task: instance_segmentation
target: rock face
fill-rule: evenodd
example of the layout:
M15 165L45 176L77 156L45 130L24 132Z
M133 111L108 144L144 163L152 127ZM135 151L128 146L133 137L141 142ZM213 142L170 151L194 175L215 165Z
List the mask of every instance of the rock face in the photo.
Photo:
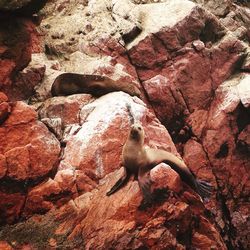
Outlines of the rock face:
M41 248L51 246L65 247L69 244L71 248L101 249L112 248L127 249L134 249L142 247L157 249L174 248L181 249L185 247L198 247L202 244L199 239L203 238L202 245L211 245L218 249L226 249L221 237L212 224L206 217L205 208L195 193L182 184L178 175L166 165L159 166L151 173L154 184L153 189L156 199L155 205L146 212L138 210L141 200L141 194L137 181L131 181L121 190L109 198L105 194L123 172L119 168L121 161L120 157L122 147L129 131L130 120L126 106L129 102L134 117L143 124L146 132L146 144L152 147L158 147L178 154L168 133L142 101L136 97L132 98L127 94L120 92L107 94L81 108L78 124L71 123L71 131L64 130L63 139L65 144L64 153L56 174L54 178L50 178L28 191L21 215L26 217L35 214L43 213L52 210L44 216L31 218L24 223L19 224L18 229L14 226L3 228L0 237L8 242L15 241L15 247L21 247L28 241L30 247ZM31 237L27 235L27 229L32 230L33 227L37 228L39 233ZM67 106L71 97L62 97L66 100L63 105ZM61 116L63 123L67 124L67 116ZM79 95L74 97L83 103L83 98ZM54 108L49 109L56 111L57 101L55 100ZM71 199L71 201L62 207L62 205ZM37 241L39 236L44 241ZM60 211L54 208L61 206ZM197 220L200 224L194 226ZM166 184L166 178L170 180ZM120 133L115 132L119 129Z
M3 215L0 222L2 224L7 222L11 223L15 221L19 218L24 205L25 197L24 193L30 185L34 185L39 179L44 178L48 175L55 169L60 151L59 143L56 139L55 136L50 133L44 124L37 120L37 115L34 109L33 109L22 102L17 102L11 105L11 113L1 126L0 131L1 140L0 145L0 157L1 195L0 193L1 200L0 209Z
M10 21L7 16L2 17L9 25L0 24L0 87L0 123L0 209L1 215L0 249L222 249L249 249L249 171L250 129L249 22L250 18L249 9L243 5L237 5L231 1L190 1L186 0L152 1L102 1L96 0L67 2L51 0L42 11L43 19L40 24L38 32L30 19L18 17ZM137 180L132 180L109 198L105 194L122 175L121 153L131 125L128 104L136 121L141 121L146 133L145 144L150 147L163 149L182 157L197 177L209 181L215 188L210 200L202 203L198 195L182 182L178 174L167 165L161 163L150 172L153 182L152 193L154 200L153 206L141 211L142 196ZM51 97L50 88L55 78L63 72L72 72L84 74L103 74L117 81L128 82L141 90L141 99L122 92L109 93L97 99L88 94L80 94L64 97ZM5 31L14 26L18 32L15 40ZM29 99L29 106L24 100Z
M37 85L42 78L44 73L43 69L35 68L26 69L24 72L19 72L22 70L28 65L31 59L31 53L38 53L41 49L38 38L39 36L34 23L29 19L20 17L16 18L10 17L9 15L1 14L0 19L1 24L0 29L0 90L8 94L9 100L21 100L26 99L34 93L34 86ZM27 78L27 71L29 72L29 76Z
M0 11L6 12L8 13L12 13L20 15L31 15L38 12L41 8L43 8L47 1L48 0L17 0L19 1L13 0L9 1L1 0L0 3Z

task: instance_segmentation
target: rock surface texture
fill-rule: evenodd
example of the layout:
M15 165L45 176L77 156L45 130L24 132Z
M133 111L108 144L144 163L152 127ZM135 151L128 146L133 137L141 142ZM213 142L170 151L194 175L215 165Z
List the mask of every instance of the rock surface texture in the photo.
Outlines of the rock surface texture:
M0 1L0 9L5 12L0 18L0 212L0 249L213 249L250 249L250 210L249 198L250 190L249 172L250 162L250 11L245 2L238 4L231 0L221 1L212 0L206 1L171 0L159 1L113 0L94 0L60 1L50 0L36 17L31 17L46 1L37 5L36 1L11 1L3 8L4 1ZM148 147L163 149L181 157L197 177L211 183L215 187L211 198L203 203L198 195L183 182L178 174L166 164L160 164L151 170L153 206L141 209L142 195L137 180L130 179L128 183L113 195L107 197L106 193L123 174L121 154L130 129L131 121L128 105L135 120L140 122L145 130L145 143ZM141 91L140 98L120 91L106 94L98 98L84 93L67 96L51 97L50 89L55 78L63 72L105 75L116 81L127 82ZM25 10L16 14L16 9Z

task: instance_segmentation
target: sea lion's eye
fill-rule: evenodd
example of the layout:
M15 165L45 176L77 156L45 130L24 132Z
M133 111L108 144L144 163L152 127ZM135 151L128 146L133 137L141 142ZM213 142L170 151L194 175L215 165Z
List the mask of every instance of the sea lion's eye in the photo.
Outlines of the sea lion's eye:
M143 128L139 127L137 128L140 130Z

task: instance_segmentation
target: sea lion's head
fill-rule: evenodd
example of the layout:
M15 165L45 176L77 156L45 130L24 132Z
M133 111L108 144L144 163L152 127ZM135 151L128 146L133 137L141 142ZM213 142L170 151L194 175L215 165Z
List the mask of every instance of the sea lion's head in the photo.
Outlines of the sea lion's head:
M130 139L134 140L138 142L144 143L144 137L145 133L143 128L141 124L139 123L135 123L131 126L130 133Z

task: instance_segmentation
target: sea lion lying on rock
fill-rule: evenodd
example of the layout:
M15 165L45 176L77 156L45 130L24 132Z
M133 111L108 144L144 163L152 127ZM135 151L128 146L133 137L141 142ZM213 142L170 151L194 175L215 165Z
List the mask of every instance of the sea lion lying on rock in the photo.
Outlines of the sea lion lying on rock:
M97 97L101 96L110 92L119 91L123 91L127 93L132 96L140 96L140 90L134 85L127 82L119 81L115 81L105 76L97 75L92 75L72 73L64 73L58 76L57 76L52 85L51 92L52 96L63 96L75 94L80 93L85 93L90 94Z

